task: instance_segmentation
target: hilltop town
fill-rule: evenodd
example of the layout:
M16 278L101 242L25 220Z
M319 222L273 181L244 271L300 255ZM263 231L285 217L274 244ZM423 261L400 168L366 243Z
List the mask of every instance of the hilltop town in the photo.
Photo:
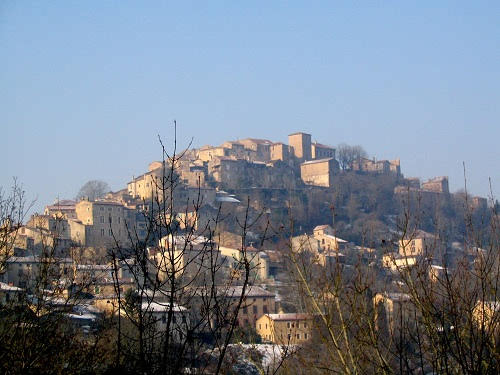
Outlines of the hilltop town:
M24 223L4 220L1 245L0 298L2 305L26 302L39 317L47 311L59 311L83 337L95 336L102 328L97 322L118 316L133 320L140 316L152 318L154 330L168 332L174 342L211 335L214 325L225 331L232 321L241 341L248 343L311 346L318 334L315 330L337 294L330 282L337 273L348 280L362 270L364 275L370 275L368 304L377 306L379 312L374 324L378 332L395 332L399 316L415 313L415 305L410 302L416 292L407 285L407 272L414 272L419 281L439 287L450 272L459 269L464 262L471 267L485 257L487 250L467 239L468 225L486 233L493 219L487 199L449 191L448 178L443 176L424 181L414 177L405 177L399 160L380 160L369 158L359 146L330 146L311 141L311 135L300 132L288 135L288 144L253 138L225 142L220 145L189 149L150 163L146 171L133 179L121 190L92 199L61 199L47 205L43 213L33 215ZM228 317L226 323L204 315L203 304L207 283L215 290L210 297L221 295L226 310L235 313L233 321ZM470 312L474 317L485 312L485 304L479 312L474 304ZM139 302L137 311L130 307L134 299ZM167 324L175 324L175 334L170 332ZM34 295L39 303L45 298L44 306L34 304ZM491 303L484 294L482 302Z

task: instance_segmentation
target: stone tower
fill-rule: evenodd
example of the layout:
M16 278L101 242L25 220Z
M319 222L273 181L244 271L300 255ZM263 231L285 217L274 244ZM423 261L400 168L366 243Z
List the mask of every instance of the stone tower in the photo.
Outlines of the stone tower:
M312 160L311 153L311 135L306 133L298 132L289 135L288 138L289 144L295 157L302 161Z

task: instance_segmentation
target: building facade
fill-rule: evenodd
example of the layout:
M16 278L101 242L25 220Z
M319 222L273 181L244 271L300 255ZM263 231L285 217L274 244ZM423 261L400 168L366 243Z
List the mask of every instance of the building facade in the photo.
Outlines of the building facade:
M310 340L312 336L313 319L311 315L307 314L291 313L280 313L278 314L266 314L262 316L257 320L255 325L257 333L261 336L262 340L274 343L280 345L299 344Z
M333 180L334 176L338 170L338 164L336 160L332 158L322 159L317 160L307 161L301 164L300 169L301 173L301 177L304 183L308 185L320 186L325 187L331 187L333 184Z

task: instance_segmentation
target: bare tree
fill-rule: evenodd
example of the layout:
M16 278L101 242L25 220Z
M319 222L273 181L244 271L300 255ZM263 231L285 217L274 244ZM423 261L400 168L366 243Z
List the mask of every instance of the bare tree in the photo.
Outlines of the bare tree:
M461 249L451 249L445 236L436 233L425 245L418 256L413 255L419 219L409 206L403 213L395 243L399 243L399 254L394 253L391 243L382 244L382 250L389 264L382 268L382 259L352 264L335 263L329 267L320 266L304 249L289 249L290 271L299 288L301 302L308 311L316 315L316 333L313 342L297 353L295 359L285 363L286 371L300 373L322 373L327 372L351 374L368 373L387 373L497 374L500 370L500 308L498 296L500 261L498 214L493 206L489 231L480 232L476 230L471 217L472 210L466 203L464 220L467 228ZM437 227L441 229L439 217L435 217Z
M109 185L105 182L101 180L90 180L83 185L80 189L75 198L77 201L83 198L87 198L92 201L99 198L103 197L106 193L110 191Z
M217 248L215 234L221 218L220 213L208 221L205 227L196 229L184 222L180 230L179 217L198 219L203 201L200 191L196 197L181 198L182 182L175 171L182 154L177 154L174 137L174 151L168 154L160 139L162 150L162 168L154 180L150 197L143 199L142 206L147 208L142 213L145 224L145 237L141 239L133 228L129 228L130 247L124 248L117 245L109 252L116 269L119 262L133 278L134 288L122 298L119 280L115 279L115 289L118 296L116 350L115 367L143 373L177 374L187 367L193 373L210 371L217 374L223 371L226 351L238 322L238 314L243 305L251 282L252 261L246 251L246 233L253 224L247 213L238 221L242 232L241 249L242 257L230 265L238 272L231 272Z
M47 226L48 220L42 216L35 216L30 220L33 226L30 230L38 232L39 246L35 249L25 249L22 256L13 256L11 252L5 261L0 277L10 284L1 283L0 304L0 371L7 374L70 372L70 373L95 372L107 357L106 348L103 344L102 336L91 333L86 334L74 324L75 309L83 308L81 291L89 287L81 284L77 287L74 283L74 263L72 259L57 256L62 227L63 218L56 218L53 226ZM25 206L22 191L16 188L10 198L8 221L12 222L16 219L17 227L22 225L22 213Z
M352 146L342 143L337 146L337 157L339 165L342 170L347 170L351 168L353 162L361 158L367 157L367 154L363 147L359 145Z
M27 213L34 203L35 202L26 202L25 193L20 184L14 179L10 192L7 192L0 187L0 273L4 271L6 261L13 253L13 248L16 243L18 230L23 223Z

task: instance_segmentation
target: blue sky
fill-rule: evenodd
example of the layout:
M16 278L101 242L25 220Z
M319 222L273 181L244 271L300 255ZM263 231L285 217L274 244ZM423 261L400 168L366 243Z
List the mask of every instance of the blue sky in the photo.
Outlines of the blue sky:
M487 197L491 176L495 197L500 197L500 1L422 1L233 2L32 1L7 1L0 2L0 124L4 164L1 168L0 186L8 186L16 175L31 198L37 196L37 210L59 197L73 197L85 181L102 178L118 191L133 176L144 172L149 162L161 156L157 136L172 142L173 119L178 121L178 143L184 147L193 138L193 145L218 144L230 139L257 137L286 142L289 132L308 131L316 141L332 145L341 143L360 144L372 155L380 159L400 158L404 175L426 178L448 174L452 191L464 187L463 165L465 161L469 191Z

